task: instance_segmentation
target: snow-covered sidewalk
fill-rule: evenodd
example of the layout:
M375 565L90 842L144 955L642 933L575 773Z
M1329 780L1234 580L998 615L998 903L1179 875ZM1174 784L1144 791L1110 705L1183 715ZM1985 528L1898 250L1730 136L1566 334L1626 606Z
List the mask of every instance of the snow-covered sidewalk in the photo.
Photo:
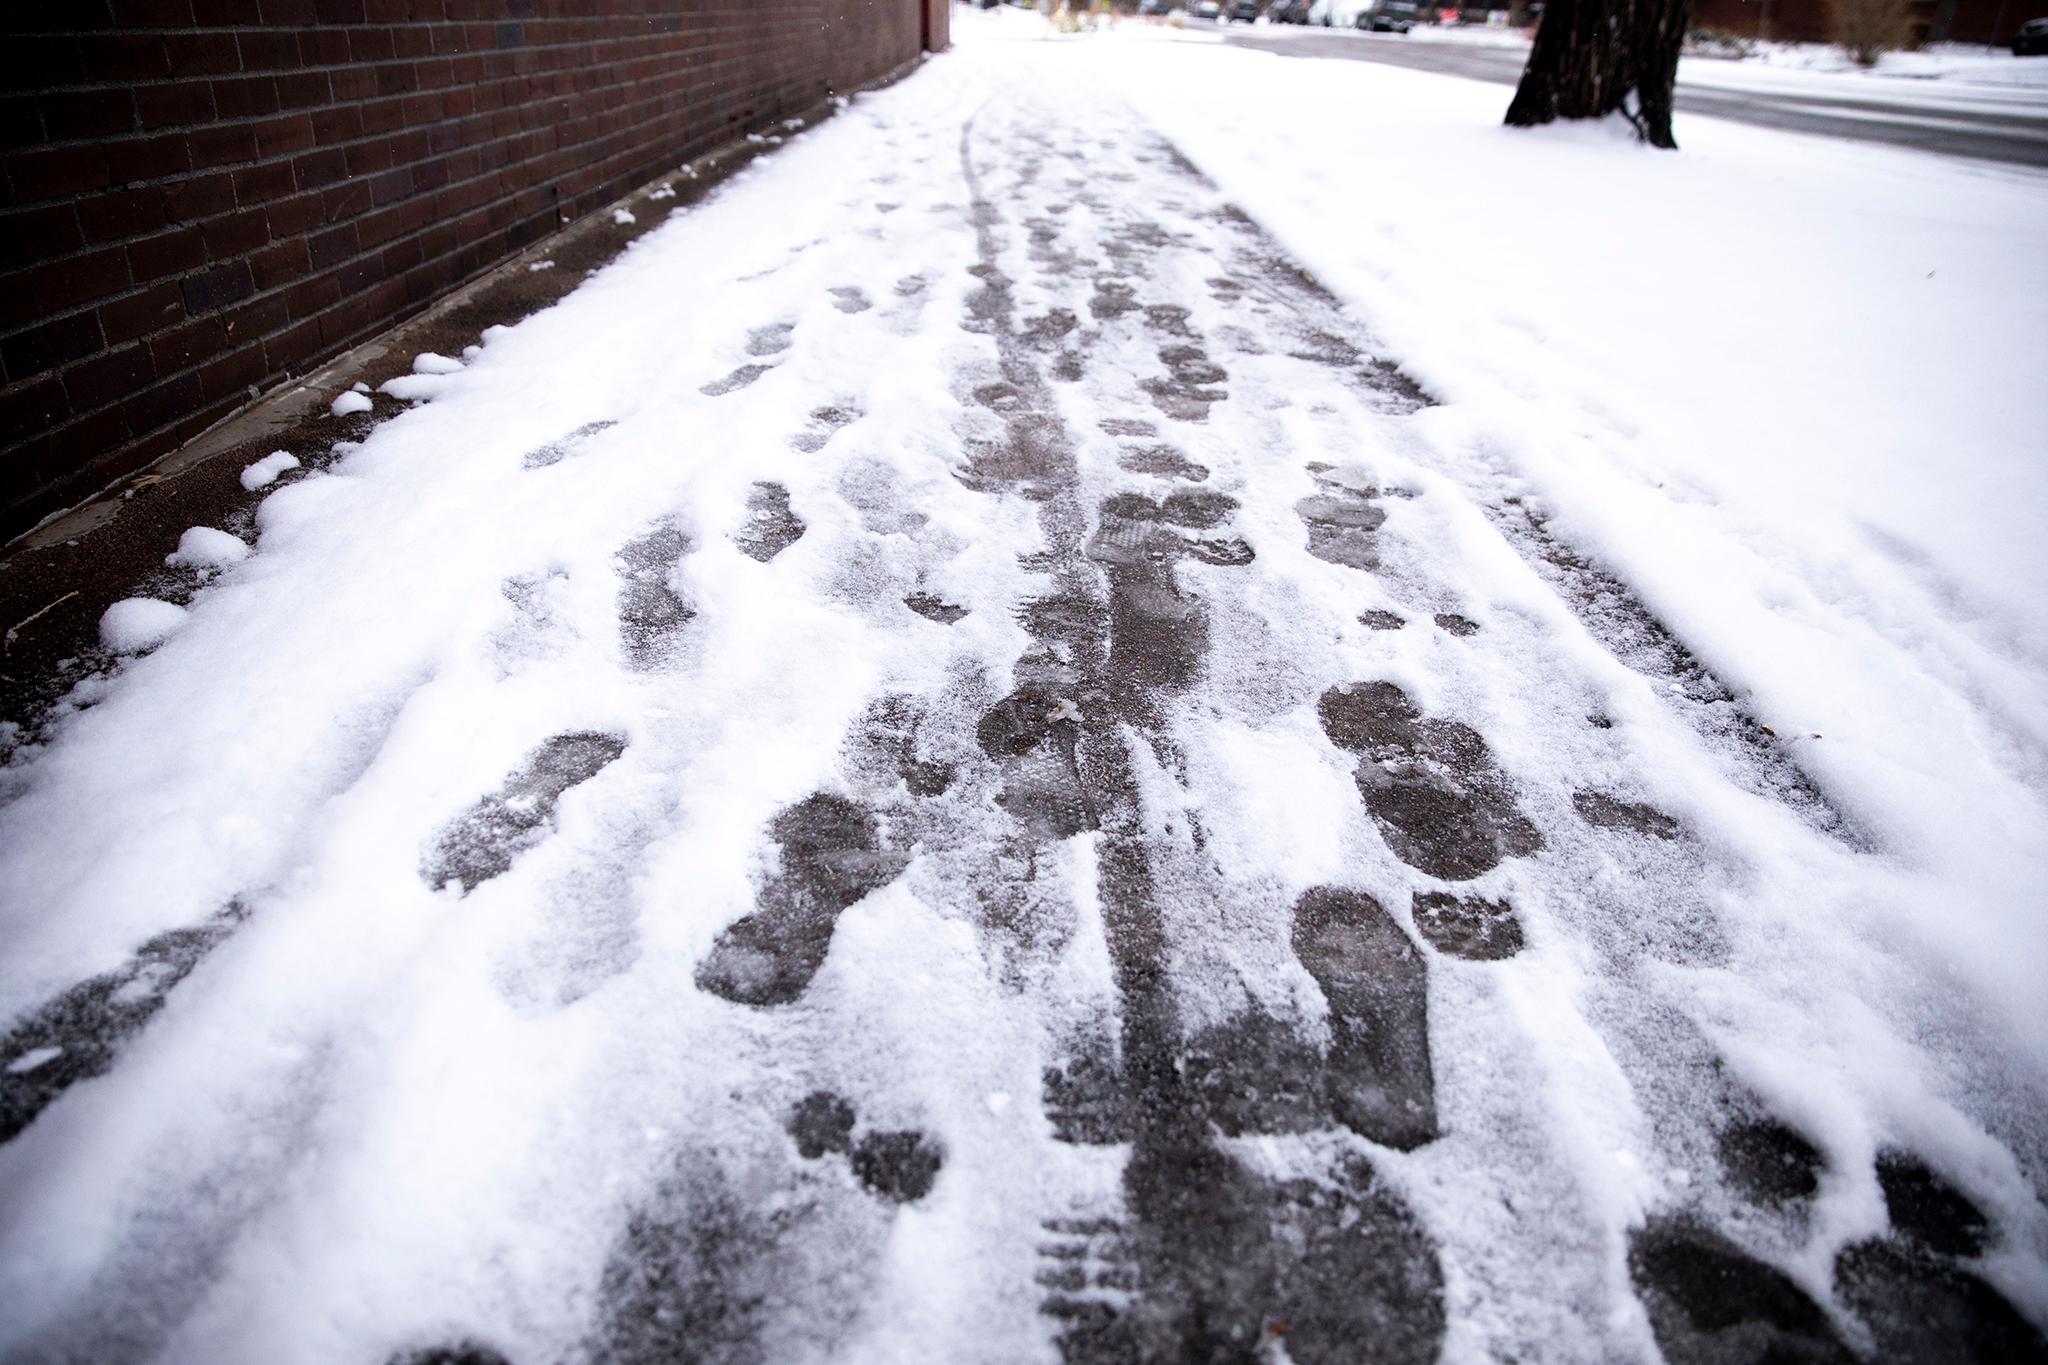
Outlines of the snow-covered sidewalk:
M2016 1015L2015 982L2040 963L2037 638L1900 553L1875 562L1824 525L1803 541L1703 482L1659 376L1544 326L1549 295L1427 265L1417 227L1470 209L1401 153L1362 169L1355 200L1263 155L1198 98L1278 63L1190 44L1004 42L966 15L960 50L766 158L551 309L403 382L416 404L324 470L282 470L246 559L195 536L206 590L9 774L1 821L0 1358L233 1362L1497 1360L1921 1357L1960 1319L1983 1357L2035 1350L2048 1312L2042 1031ZM1593 134L1515 142L1562 175L1659 176L1681 214L1739 184L1727 152L1653 162ZM1876 694L1822 728L1798 677L1810 666ZM1960 749L1887 786L1901 735L1942 728ZM2007 822L1959 849L1899 829L1943 801L1942 819ZM1523 203L1556 204L1476 143L1448 145ZM1955 178L1948 192L2039 203L2038 181ZM1807 631L1753 639L1760 597Z

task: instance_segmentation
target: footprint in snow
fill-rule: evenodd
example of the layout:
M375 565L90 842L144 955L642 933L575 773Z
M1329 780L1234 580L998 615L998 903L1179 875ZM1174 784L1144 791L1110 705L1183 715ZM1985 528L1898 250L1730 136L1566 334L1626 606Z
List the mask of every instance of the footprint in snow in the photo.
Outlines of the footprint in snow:
M1584 791L1573 795L1573 807L1581 818L1594 827L1630 832L1668 841L1676 838L1682 829L1678 821L1648 805L1629 802L1607 794L1593 791Z
M124 965L73 986L23 1017L0 1041L0 1144L11 1140L72 1085L107 1072L121 1048L155 1016L174 987L242 922L248 911L237 901L212 917L195 926L167 931L145 942Z
M757 898L757 909L722 932L695 974L698 987L728 1000L757 1007L788 1004L799 999L824 963L839 914L863 898L893 881L908 862L908 856L883 848L874 815L841 795L818 792L782 812L771 821L770 834L781 848L780 869L765 882Z
M1382 681L1328 689L1317 705L1322 726L1334 744L1360 757L1354 775L1362 799L1392 851L1404 861L1430 875L1449 881L1467 881L1497 866L1504 858L1530 855L1544 846L1539 830L1519 811L1510 782L1497 766L1483 737L1463 723L1424 717L1399 685Z
M795 325L788 323L780 323L754 329L748 334L747 353L752 356L761 357L778 354L790 348Z
M530 451L522 457L522 467L527 470L536 470L557 464L572 454L591 437L616 425L616 420L598 420L580 426L566 435Z
M421 864L422 876L435 891L457 881L465 894L509 870L518 854L544 840L561 795L595 776L625 751L625 741L618 736L596 732L571 732L549 738L494 794L484 797L445 828Z
M1362 1137L1401 1150L1411 1150L1438 1136L1427 1014L1427 965L1421 953L1379 902L1365 892L1320 886L1304 893L1295 904L1292 944L1297 957L1316 982L1328 1004L1331 1041L1326 1065L1330 1107L1337 1119Z
M701 386L700 392L706 396L715 397L724 396L750 385L775 367L771 365L750 364L740 366L724 377Z
M807 529L806 524L791 511L787 488L778 483L758 482L751 487L747 499L747 519L732 536L733 542L743 553L763 563L770 561L802 537Z
M808 1096L792 1110L786 1126L803 1159L816 1161L831 1155L846 1156L854 1176L873 1194L894 1204L914 1203L930 1192L945 1161L942 1148L925 1134L917 1130L870 1131L855 1140L857 1116L852 1105L835 1094L821 1090Z
M692 547L672 518L664 518L620 549L615 561L621 583L618 606L621 646L629 667L639 672L653 669L668 658L676 635L697 614L672 584L673 573Z

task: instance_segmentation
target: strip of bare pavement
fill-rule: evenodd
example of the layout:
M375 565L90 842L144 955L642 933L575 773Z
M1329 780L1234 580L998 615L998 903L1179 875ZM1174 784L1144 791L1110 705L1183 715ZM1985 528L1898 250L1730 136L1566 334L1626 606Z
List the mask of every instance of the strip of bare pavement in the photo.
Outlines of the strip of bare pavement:
M1800 90L1737 90L1689 82L1687 65L1682 64L1675 105L1679 113L1712 116L1781 130L1896 146L1947 155L2029 166L2048 166L2048 103L2006 102L1992 89L1983 104L1902 99L1885 93L1849 98ZM1287 56L1360 60L1511 86L1518 82L1527 54L1520 48L1409 41L1401 37L1346 31L1263 29L1256 32L1226 31L1228 40L1239 46Z

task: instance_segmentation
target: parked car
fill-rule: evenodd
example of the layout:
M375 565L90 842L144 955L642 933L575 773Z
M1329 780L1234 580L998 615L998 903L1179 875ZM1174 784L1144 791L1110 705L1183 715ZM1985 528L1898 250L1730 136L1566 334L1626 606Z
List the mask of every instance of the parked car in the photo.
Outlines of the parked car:
M1409 0L1382 0L1359 13L1355 21L1357 29L1406 35L1417 21L1419 10L1417 5Z
M1222 7L1218 0L1196 0L1188 8L1188 17L1199 20L1216 21L1222 18Z
M1151 17L1164 17L1172 14L1175 0L1140 0L1138 12L1140 16Z
M1259 15L1259 0L1230 0L1226 13L1226 21L1252 23L1256 21Z
M1308 25L1310 21L1310 0L1276 0L1267 11L1268 22L1276 24Z
M2048 54L2048 18L2037 18L2026 21L2019 27L2010 46L2015 56L2041 55Z

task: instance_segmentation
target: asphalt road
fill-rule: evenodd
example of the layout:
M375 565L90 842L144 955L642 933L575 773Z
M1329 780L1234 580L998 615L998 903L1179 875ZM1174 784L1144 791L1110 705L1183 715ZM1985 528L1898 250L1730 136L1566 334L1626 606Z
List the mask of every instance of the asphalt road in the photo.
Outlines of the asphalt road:
M1797 91L1735 90L1688 83L1683 66L1675 105L1680 112L1726 118L1789 131L1895 145L1942 154L2032 166L2048 166L2048 107L1971 108L1877 97L1843 98ZM1521 49L1410 41L1399 37L1339 31L1261 29L1257 32L1229 31L1229 40L1239 45L1296 57L1336 57L1375 62L1513 86L1519 77L1525 57Z

